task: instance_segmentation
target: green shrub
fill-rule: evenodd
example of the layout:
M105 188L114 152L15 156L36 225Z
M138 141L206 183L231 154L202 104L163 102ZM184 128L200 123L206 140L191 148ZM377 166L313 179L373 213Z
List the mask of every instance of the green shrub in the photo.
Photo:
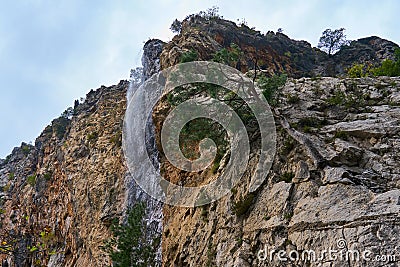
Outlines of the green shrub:
M293 213L292 212L288 212L284 214L284 219L289 220L293 217Z
M281 153L283 156L287 156L295 147L295 141L292 137L288 136L288 139L286 139L283 145Z
M390 77L400 76L400 48L396 48L395 51L395 60L385 59L380 66L375 68L371 69L371 73L375 76L392 76Z
M24 155L26 156L30 153L31 149L31 148L30 146L26 144L22 144L21 148Z
M206 222L208 222L208 217L209 213L208 209L208 205L204 205L202 206L201 215L202 219Z
M374 76L389 76L393 77L396 76L400 76L400 64L389 59L385 59L380 66L371 70L371 71Z
M171 23L170 29L173 33L178 34L181 32L182 28L182 22L176 19L175 19L172 24Z
M242 54L242 52L239 46L233 43L232 43L228 49L224 48L216 52L213 57L213 61L216 62L226 64L235 67L240 58Z
M195 50L191 49L192 50L182 53L182 55L180 57L180 63L183 63L190 62L198 60L199 55L198 54Z
M145 234L145 224L144 220L145 212L145 203L136 203L127 213L127 222L124 224L118 224L116 219L111 226L111 230L113 234L112 238L103 242L105 243L102 249L109 254L114 266L126 267L133 266L143 267L152 266L155 252L150 246L146 245ZM153 244L157 246L159 244Z
M364 77L368 74L363 70L365 69L365 65L363 64L358 64L356 63L352 65L352 67L347 70L347 76L350 78L359 78Z
M284 86L287 80L287 75L285 74L281 74L279 75L275 75L269 78L268 79L265 75L261 75L257 80L257 83L260 88L265 98L271 106L272 105L276 105L277 103L278 89L283 86Z
M311 127L307 125L306 125L302 127L303 132L306 133L310 133L311 131Z
M220 161L217 161L215 160L211 169L211 171L213 174L217 173L218 169L220 166Z
M352 88L353 92L352 92L347 95L344 92L340 91L336 91L333 96L326 99L326 103L330 105L342 106L348 109L354 108L357 109L364 107L367 103L366 97L368 97L356 88L358 86L354 85L349 85L351 89Z
M36 175L30 175L32 176L28 176L26 179L27 183L33 187L36 183Z
M10 172L8 175L8 179L11 180L12 180L16 177L15 176L14 172Z
M52 173L50 172L46 172L43 176L44 179L48 181L49 179L50 181L52 177Z
M336 91L332 97L327 98L326 102L329 104L334 105L343 105L346 101L346 96L344 92L340 91Z
M237 216L241 216L247 213L247 212L252 204L255 197L253 193L250 193L245 196L245 197L240 199L239 201L234 203L233 206L233 211L236 215Z

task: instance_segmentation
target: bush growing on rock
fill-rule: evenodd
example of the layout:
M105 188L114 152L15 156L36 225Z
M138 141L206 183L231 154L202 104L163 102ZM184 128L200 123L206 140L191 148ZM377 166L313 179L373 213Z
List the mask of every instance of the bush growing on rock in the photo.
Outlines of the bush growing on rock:
M111 230L114 236L110 239L105 241L105 245L101 248L110 255L110 257L113 262L113 266L125 267L134 266L142 267L149 266L153 266L154 252L152 248L146 244L144 232L145 232L145 224L144 219L146 207L144 203L136 203L127 213L127 222L124 224L119 224L116 220L111 226Z
M347 72L347 76L350 78L359 78L367 76L367 74L364 69L365 69L365 65L364 64L360 64L354 63L351 68L349 68Z
M198 54L195 50L191 49L192 50L183 53L180 58L180 63L183 63L190 62L198 60Z
M27 183L33 187L36 183L36 175L31 175L26 178Z
M258 85L262 90L262 92L264 96L270 105L276 105L277 103L278 89L283 86L284 86L287 80L287 75L283 73L284 74L277 75L273 75L273 76L269 78L264 75L262 75L257 79L257 83Z
M371 70L371 73L375 76L389 76L391 77L400 76L400 48L395 49L395 60L385 59L380 66Z

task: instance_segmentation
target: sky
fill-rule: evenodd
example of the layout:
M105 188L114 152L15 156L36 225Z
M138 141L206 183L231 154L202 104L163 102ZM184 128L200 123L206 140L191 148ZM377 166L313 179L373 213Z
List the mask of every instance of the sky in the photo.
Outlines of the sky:
M110 1L56 0L0 0L0 158L5 158L15 146L19 146L21 142L32 143L45 127L78 99L85 96L91 89L117 84L120 80L129 78L130 69L141 65L142 46L149 38L156 38L169 42L174 34L168 29L175 18L182 20L188 15L215 6L219 7L220 15L227 19L234 21L245 19L248 25L264 33L270 30L275 31L280 28L292 39L305 40L316 46L321 33L326 29L346 28L347 39L353 40L373 35L388 39L400 44L400 22L398 15L400 4L398 0L363 1L355 0L351 1L339 0L328 1L314 0L301 1L279 0L226 1L200 0L185 1L167 0L116 0Z

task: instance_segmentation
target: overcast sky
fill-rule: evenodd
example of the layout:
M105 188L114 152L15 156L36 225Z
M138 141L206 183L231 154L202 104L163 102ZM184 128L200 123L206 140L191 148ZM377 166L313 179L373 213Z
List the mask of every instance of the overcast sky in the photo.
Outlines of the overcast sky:
M400 43L400 22L399 17L400 1L395 0L365 1L322 1L318 0L296 1L282 0L222 1L200 0L196 1L154 0L139 1L131 0L98 1L70 0L0 0L0 158L4 158L15 146L19 146L22 141L29 142L34 140L51 120L59 115L77 99L84 96L90 89L116 84L122 79L128 79L130 69L139 65L144 42L150 38L158 38L168 42L173 36L169 29L171 23L176 17L180 20L189 14L195 13L215 5L219 6L221 16L234 21L245 19L250 27L254 27L264 33L270 30L276 31L280 27L290 38L306 40L316 47L321 32L327 28L345 28L349 40L374 35Z

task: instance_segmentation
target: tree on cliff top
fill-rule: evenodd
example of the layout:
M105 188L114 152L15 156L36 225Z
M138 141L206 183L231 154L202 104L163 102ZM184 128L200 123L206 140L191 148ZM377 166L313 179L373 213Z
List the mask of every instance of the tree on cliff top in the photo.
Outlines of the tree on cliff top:
M345 30L344 28L340 28L335 30L327 29L322 33L322 35L319 40L318 47L319 48L327 52L329 56L333 55L336 52L341 49L341 47L348 44L350 42L346 39L346 35L344 34Z

